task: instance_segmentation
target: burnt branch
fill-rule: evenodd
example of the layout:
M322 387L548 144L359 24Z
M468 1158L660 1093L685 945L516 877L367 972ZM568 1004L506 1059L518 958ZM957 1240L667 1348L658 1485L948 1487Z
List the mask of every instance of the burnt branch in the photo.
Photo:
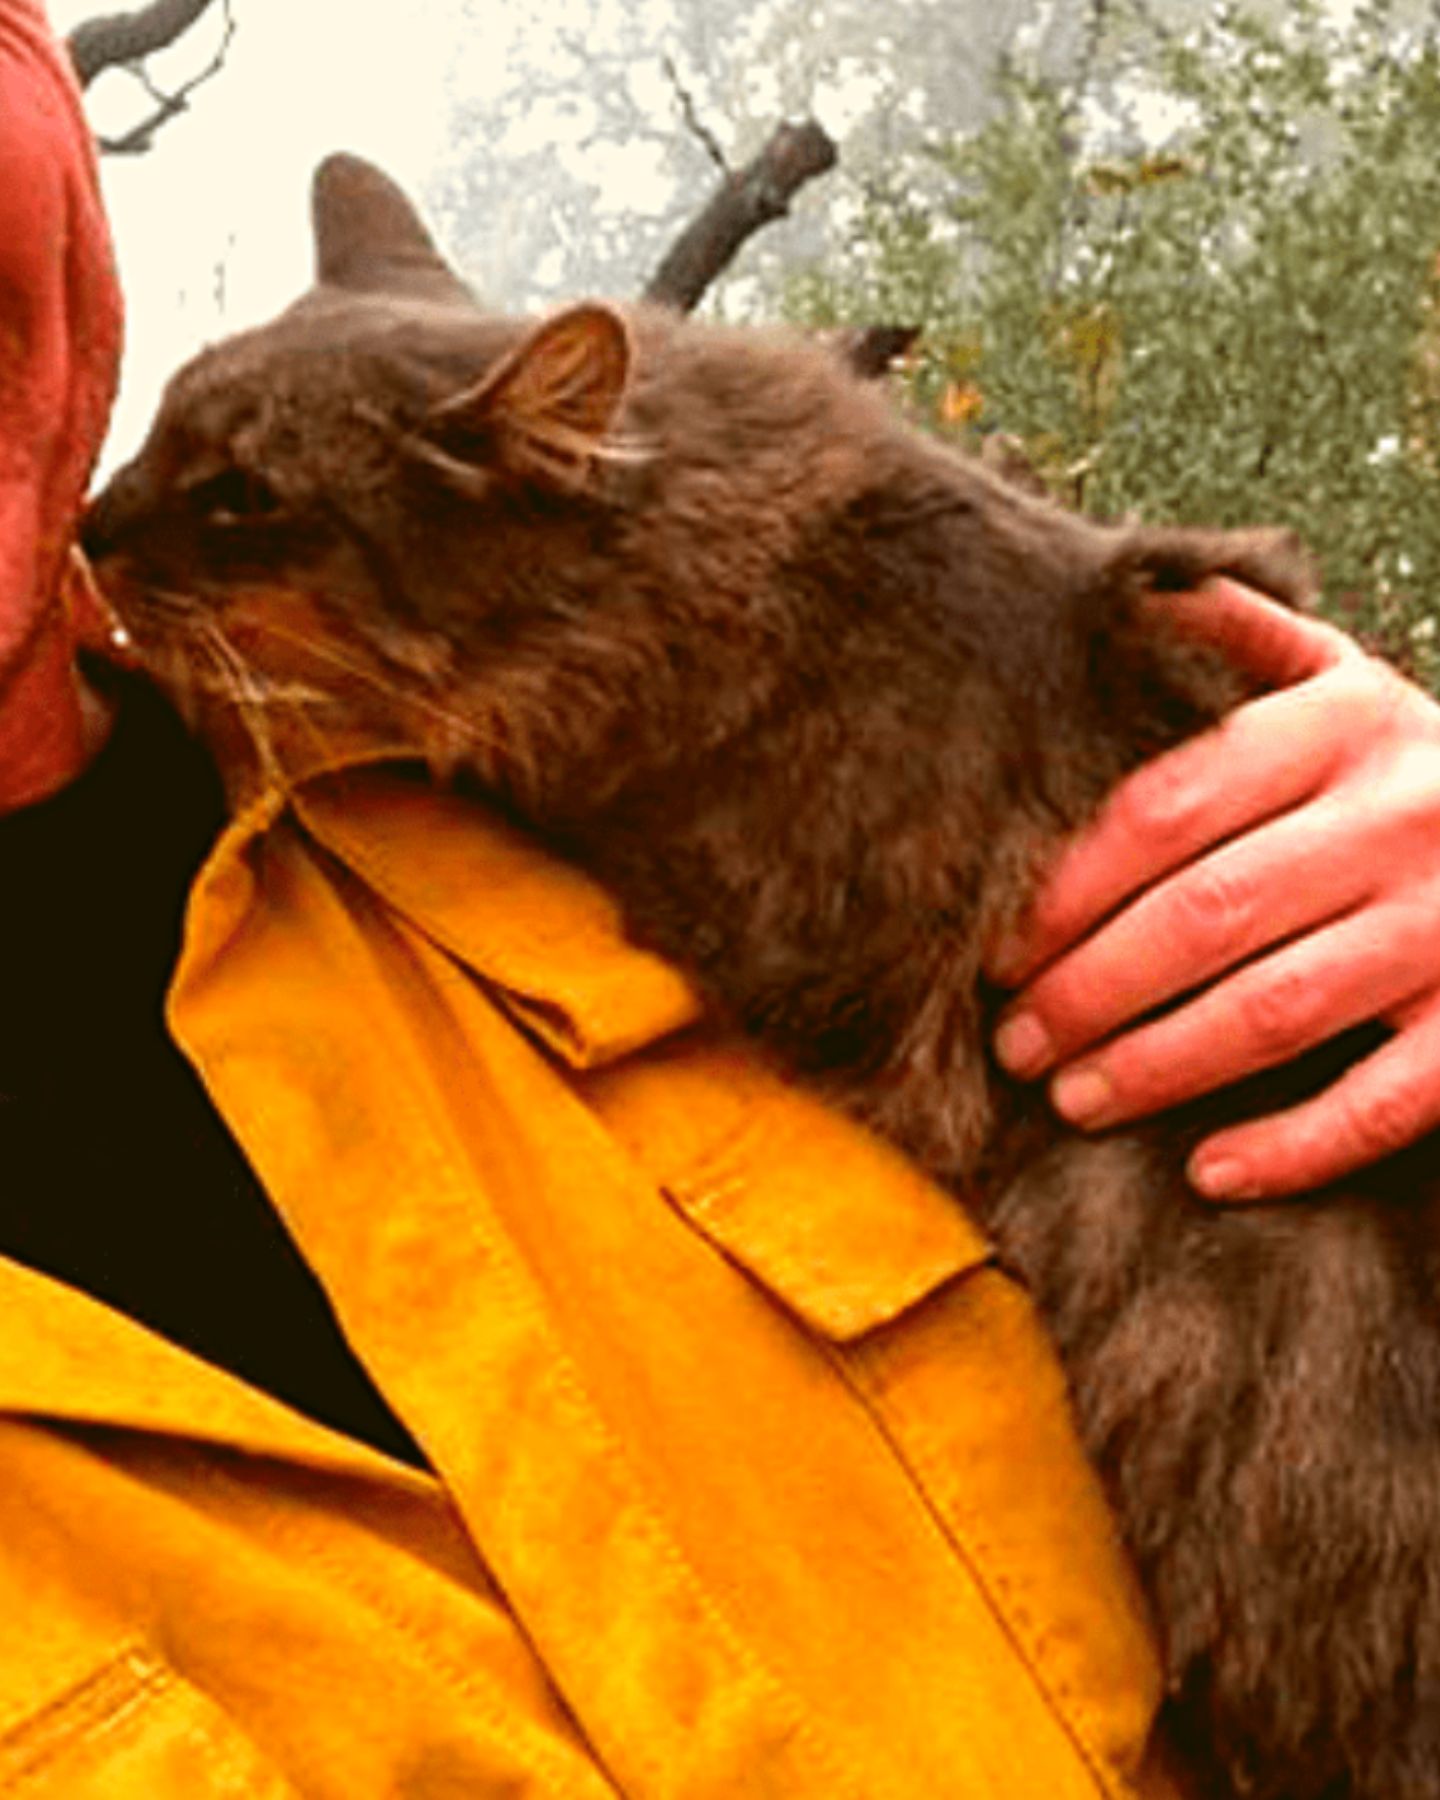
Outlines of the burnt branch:
M144 89L153 104L153 110L131 129L118 137L97 136L98 149L107 154L139 154L150 150L157 131L188 109L190 95L223 68L236 27L229 0L221 0L224 22L221 41L210 61L196 74L173 91L162 90L151 77L142 60L126 61L122 65ZM182 30L213 2L209 0L169 0L168 7L158 5L145 9L145 17L153 28L153 14L166 9L173 20L188 14L176 30ZM132 23L142 15L129 15L119 18L93 20L77 29L77 34L92 27ZM73 34L70 42L71 56L75 56Z
M710 201L681 234L644 290L646 300L691 312L714 278L728 265L745 241L762 227L786 215L794 195L809 181L829 171L837 161L836 145L820 125L812 120L799 125L781 124L752 163L727 176Z
M176 41L208 8L214 0L153 0L148 4L130 12L98 16L76 26L65 42L81 88L88 87L102 71L111 66L133 64Z

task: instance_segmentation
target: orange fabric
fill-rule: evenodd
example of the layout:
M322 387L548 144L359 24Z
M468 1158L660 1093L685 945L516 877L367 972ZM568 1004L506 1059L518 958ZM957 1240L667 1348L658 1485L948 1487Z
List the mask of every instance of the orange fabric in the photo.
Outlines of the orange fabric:
M710 1031L675 973L624 943L606 898L470 805L377 769L312 781L287 809L267 801L230 830L195 889L171 1022L250 1153L365 1363L431 1460L435 1476L417 1476L325 1431L46 1279L0 1264L1 1613L27 1627L0 1637L0 1794L157 1800L226 1794L432 1800L504 1794L1006 1800L1159 1799L1176 1791L1143 1757L1158 1685L1139 1605L1068 1421L1060 1378L1027 1305L959 1210L896 1157Z

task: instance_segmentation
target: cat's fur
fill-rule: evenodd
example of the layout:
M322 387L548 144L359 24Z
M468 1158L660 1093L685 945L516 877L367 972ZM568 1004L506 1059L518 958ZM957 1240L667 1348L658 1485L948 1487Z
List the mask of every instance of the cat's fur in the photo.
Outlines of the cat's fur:
M820 346L589 305L537 327L484 315L445 267L404 198L366 165L340 157L317 176L318 286L273 324L208 351L174 380L147 445L93 508L88 537L140 643L203 713L215 669L234 671L213 620L254 665L243 706L346 713L474 780L611 886L636 934L692 970L707 993L794 1071L902 1146L974 1208L1033 1290L1071 1377L1078 1419L1151 1597L1171 1686L1171 1729L1214 1791L1289 1800L1440 1800L1440 1195L1433 1144L1307 1204L1216 1211L1193 1199L1181 1168L1201 1129L1313 1086L1353 1045L1146 1128L1085 1140L995 1070L984 1050L995 999L980 977L980 945L1024 906L1042 850L1086 819L1125 771L1212 721L1242 693L1234 675L1171 637L1145 593L1227 570L1292 596L1301 584L1284 542L1260 535L1099 528L1031 498L912 432ZM293 631L269 644L236 598L258 582L305 594L309 635L344 657L330 702L295 695Z

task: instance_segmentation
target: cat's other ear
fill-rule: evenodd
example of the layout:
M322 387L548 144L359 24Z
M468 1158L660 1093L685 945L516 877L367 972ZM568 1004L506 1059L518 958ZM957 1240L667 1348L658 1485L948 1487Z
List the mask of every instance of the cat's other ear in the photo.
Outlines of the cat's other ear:
M444 260L420 217L403 191L382 171L358 156L341 152L327 157L317 168L311 188L317 283L356 292L408 293L438 299L470 298L469 291Z
M465 468L473 464L514 479L574 491L586 485L599 463L626 455L613 430L624 397L632 359L630 333L620 314L604 304L582 303L545 320L472 387L441 403L428 417L424 435L439 457Z
M1315 561L1297 534L1282 528L1223 529L1163 526L1135 528L1127 539L1123 563L1145 588L1163 592L1190 590L1217 576L1227 576L1302 610L1318 595L1319 583Z

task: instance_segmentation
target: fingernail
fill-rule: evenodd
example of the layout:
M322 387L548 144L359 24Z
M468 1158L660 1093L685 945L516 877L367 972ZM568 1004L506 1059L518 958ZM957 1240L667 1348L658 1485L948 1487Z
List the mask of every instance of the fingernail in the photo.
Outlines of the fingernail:
M1012 1074L1024 1078L1039 1074L1053 1059L1053 1047L1048 1034L1038 1017L1031 1013L1021 1012L1010 1017L1000 1025L995 1037L995 1053L1002 1066Z
M1064 1118L1075 1124L1090 1124L1099 1121L1109 1110L1113 1101L1113 1086L1108 1077L1097 1068L1090 1066L1068 1070L1057 1076L1051 1085L1050 1093L1051 1103Z
M1259 1190L1244 1165L1235 1159L1222 1157L1213 1159L1196 1157L1190 1164L1187 1173L1191 1183L1203 1197L1216 1200L1242 1200L1259 1198Z

